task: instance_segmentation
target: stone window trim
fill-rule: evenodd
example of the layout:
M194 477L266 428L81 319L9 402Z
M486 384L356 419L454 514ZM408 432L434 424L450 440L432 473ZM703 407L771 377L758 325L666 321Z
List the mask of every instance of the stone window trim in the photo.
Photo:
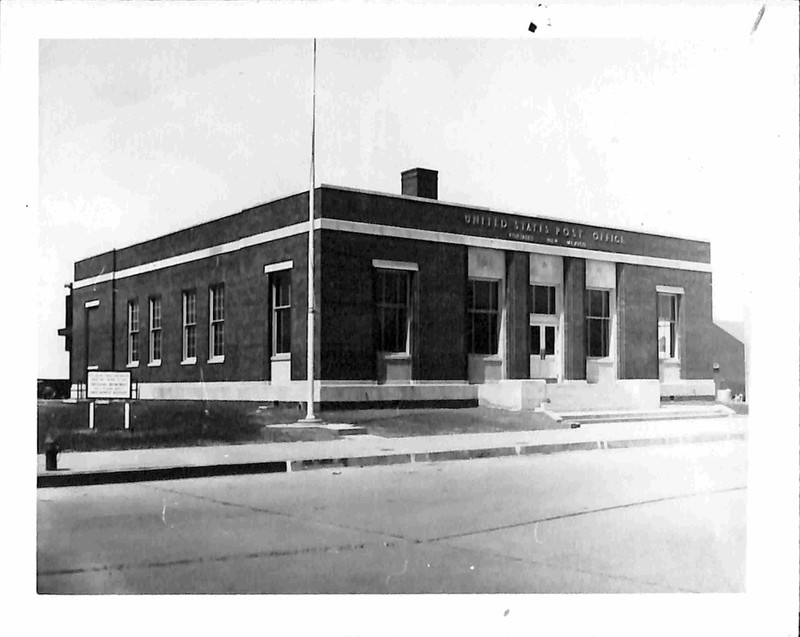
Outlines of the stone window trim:
M192 289L182 290L182 314L181 365L191 365L196 364L197 360L196 352L197 340L196 290Z
M224 310L225 302L225 287L223 283L209 285L209 357L207 362L211 364L224 363L225 357L225 314Z
M139 363L139 341L140 321L139 306L138 299L128 299L127 306L127 367L138 367Z
M376 294L375 305L378 324L378 342L375 348L384 359L405 359L411 357L412 313L412 300L413 272L419 271L410 267L379 267L374 264L386 265L397 264L400 262L392 262L373 260L375 276ZM417 266L406 262L405 266Z

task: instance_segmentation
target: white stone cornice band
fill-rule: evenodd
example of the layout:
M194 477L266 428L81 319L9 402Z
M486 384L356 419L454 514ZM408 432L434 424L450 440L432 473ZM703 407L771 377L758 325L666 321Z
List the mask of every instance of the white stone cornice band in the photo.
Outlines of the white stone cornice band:
M712 272L712 264L673 259L607 252L587 249L525 242L409 228L333 219L321 219L321 229L332 230L397 238L401 238L486 248L562 256L577 257L609 262L616 262L657 267L705 272Z
M241 249L267 243L292 236L306 233L308 228L307 222L300 223L246 237L235 241L178 255L165 259L155 261L118 271L116 275L108 273L74 282L73 288L80 288L110 281L115 278L120 279L179 265L223 254L234 252ZM320 221L318 218L315 222L315 230L320 229Z
M606 252L565 246L558 246L435 231L335 219L315 219L314 230L331 230L378 236L383 236L495 249L585 258L603 261L703 272L712 272L711 264L673 259ZM73 282L73 288L82 288L117 279L125 278L187 263L302 234L308 231L307 221L246 237L235 241L190 252L132 267L113 273L107 273Z

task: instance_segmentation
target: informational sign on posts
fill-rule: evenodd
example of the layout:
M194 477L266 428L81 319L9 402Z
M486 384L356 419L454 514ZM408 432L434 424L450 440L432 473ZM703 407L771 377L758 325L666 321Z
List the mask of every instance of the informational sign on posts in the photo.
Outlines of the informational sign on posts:
M129 400L131 397L131 373L128 371L89 371L87 385L87 398L92 399L122 399Z

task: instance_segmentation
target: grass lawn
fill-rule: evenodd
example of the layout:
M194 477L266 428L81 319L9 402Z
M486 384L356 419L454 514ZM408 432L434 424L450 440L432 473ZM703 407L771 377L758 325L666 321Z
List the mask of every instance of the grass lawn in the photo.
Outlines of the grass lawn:
M295 407L279 407L261 408L258 402L200 401L131 401L131 430L123 430L123 403L97 404L95 411L95 429L88 430L88 404L46 400L38 400L37 453L43 453L45 440L48 436L57 441L62 451L85 451L278 442L339 439L338 433L321 429L292 429L266 428L265 425L294 423L306 413ZM478 407L461 409L385 409L325 411L320 415L325 422L356 424L366 428L369 434L387 437L392 437L546 429L556 426L547 416L533 412L509 412Z
M58 442L61 450L84 451L234 444L337 439L337 433L321 430L285 430L267 428L263 425L296 422L302 414L295 408L275 408L258 410L259 404L247 402L157 401L132 401L130 429L125 431L123 403L96 404L94 430L88 429L88 403L69 403L39 400L37 407L38 420L37 453L43 453L45 439L49 436Z
M557 425L548 417L540 413L531 411L515 412L480 407L455 409L384 409L341 411L326 413L322 416L332 422L344 422L358 425L366 428L370 434L387 437L424 436L448 434L482 433L560 428L564 425Z

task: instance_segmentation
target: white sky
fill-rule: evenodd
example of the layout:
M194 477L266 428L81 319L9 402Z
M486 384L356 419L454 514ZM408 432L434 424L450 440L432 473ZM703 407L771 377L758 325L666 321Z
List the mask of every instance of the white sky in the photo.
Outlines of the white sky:
M33 376L67 376L66 357L57 329L63 326L63 288L79 259L308 188L310 37L319 36L318 182L399 193L400 171L418 165L440 170L440 199L527 213L710 238L717 319L752 319L752 403L749 447L747 596L605 596L601 599L571 596L441 596L428 600L442 623L427 622L398 599L352 598L339 598L313 614L303 597L250 600L251 627L317 621L320 632L423 634L459 627L464 634L531 634L532 628L569 626L577 634L784 634L797 617L798 129L798 16L796 2L769 1L756 33L750 33L762 2L696 4L604 2L589 4L534 3L485 7L465 0L445 7L344 3L21 2L4 0L0 9L0 127L8 282L5 313L7 396L31 396ZM81 618L96 615L95 599L80 613L80 600L49 600L21 618L39 623L54 615L63 634L139 634L144 623L206 633L230 631L243 599L216 615L206 599L149 599L145 614L113 603L103 625L90 627ZM34 432L35 409L30 399L5 424L15 431ZM35 532L14 524L16 553L34 555ZM35 499L23 490L9 509L33 519ZM35 569L7 578L15 590L34 591ZM10 453L24 476L26 455ZM534 35L526 31L531 19L540 27ZM19 448L33 448L30 432Z
M763 159L783 150L776 135L785 129L785 103L792 88L791 60L763 59L746 23L737 36L705 39L542 38L529 34L513 39L319 39L317 182L398 193L401 170L419 165L439 170L440 200L708 239L712 240L715 318L742 321L748 284L745 278L747 238L740 220L756 216L774 167ZM74 261L308 188L311 45L307 39L185 40L66 40L42 39L39 49L39 355L39 376L67 376L67 358L56 329L63 326L63 295ZM768 37L769 18L760 27ZM765 60L774 71L765 75Z

